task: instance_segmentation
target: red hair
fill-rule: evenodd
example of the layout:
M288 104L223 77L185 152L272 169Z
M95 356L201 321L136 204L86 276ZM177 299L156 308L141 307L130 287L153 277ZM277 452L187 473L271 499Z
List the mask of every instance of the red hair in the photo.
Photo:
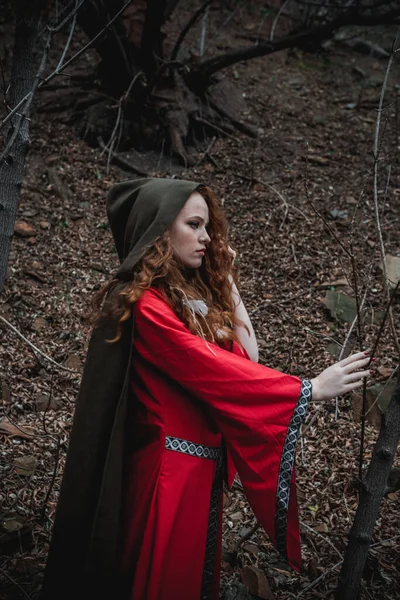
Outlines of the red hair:
M222 211L212 191L207 186L200 186L197 191L204 197L209 210L209 219L208 232L211 240L201 266L197 269L190 270L182 267L173 254L169 229L159 238L145 253L133 270L132 277L112 298L111 302L107 302L107 308L102 308L103 302L108 292L121 282L117 278L111 281L96 295L94 303L96 310L94 317L95 321L104 316L109 316L117 321L116 337L110 342L116 342L120 337L122 323L130 318L133 305L141 296L145 290L154 287L160 290L175 313L186 325L191 332L211 341L219 341L238 340L233 329L234 324L243 324L235 319L232 303L231 286L228 277L232 270L232 259L228 251L227 230L227 223ZM182 301L186 298L204 300L208 307L207 315L194 318L191 309Z

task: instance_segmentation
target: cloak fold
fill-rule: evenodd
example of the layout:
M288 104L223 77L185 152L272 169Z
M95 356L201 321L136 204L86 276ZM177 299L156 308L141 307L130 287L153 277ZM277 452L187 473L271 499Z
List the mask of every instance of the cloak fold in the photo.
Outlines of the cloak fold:
M119 543L119 527L121 503L122 469L124 455L125 417L130 388L129 383L129 368L131 360L133 331L133 318L123 326L121 338L118 343L109 344L104 341L115 337L115 325L109 321L94 329L89 345L88 354L91 358L86 362L76 408L49 552L41 600L105 598L116 591L116 560Z

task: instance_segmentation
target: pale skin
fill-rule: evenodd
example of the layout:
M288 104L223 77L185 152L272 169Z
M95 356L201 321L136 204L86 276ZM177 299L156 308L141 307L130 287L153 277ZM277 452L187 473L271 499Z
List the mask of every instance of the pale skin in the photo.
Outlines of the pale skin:
M211 241L207 231L209 220L209 213L207 203L199 192L193 192L171 226L171 242L175 256L179 258L186 268L200 268L209 242ZM363 378L370 376L370 370L366 368L370 360L367 352L358 352L332 365L311 380L312 386L312 400L317 401L329 400L363 386ZM230 275L229 280L231 284L232 300L235 316L243 325L235 325L235 332L238 339L245 349L251 360L258 363L258 348L256 338L252 324L233 279ZM228 250L234 260L236 253L228 246Z

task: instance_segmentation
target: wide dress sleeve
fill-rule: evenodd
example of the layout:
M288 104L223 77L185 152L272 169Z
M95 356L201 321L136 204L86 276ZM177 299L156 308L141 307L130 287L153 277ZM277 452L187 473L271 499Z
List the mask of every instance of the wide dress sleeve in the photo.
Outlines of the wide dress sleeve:
M294 469L295 450L300 427L306 415L307 404L311 391L309 382L266 367L230 352L191 333L185 325L175 314L159 291L152 289L145 292L135 306L135 346L137 351L149 363L179 384L188 392L188 400L193 395L201 402L219 428L237 469L248 500L256 516L281 554L283 554L293 568L300 569L301 558Z

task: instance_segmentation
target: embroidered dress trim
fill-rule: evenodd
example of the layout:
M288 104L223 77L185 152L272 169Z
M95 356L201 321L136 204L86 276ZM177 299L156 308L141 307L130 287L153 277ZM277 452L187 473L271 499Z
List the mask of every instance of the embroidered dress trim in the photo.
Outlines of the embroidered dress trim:
M295 458L296 447L301 424L304 422L306 415L309 401L312 395L312 384L308 379L304 379L302 382L299 400L293 413L287 432L282 453L278 478L276 502L275 529L277 550L287 559L286 541L287 525L287 518L290 494L290 488Z
M222 456L222 447L212 447L192 442L178 438L170 436L166 436L166 449L175 451L179 452L200 458L203 458L212 460L216 460Z
M196 457L211 460L217 460L217 467L211 491L210 505L207 534L201 593L201 600L209 600L211 596L214 573L215 556L216 552L218 537L220 503L223 486L224 456L222 447L212 447L170 436L166 436L166 449L190 455Z

